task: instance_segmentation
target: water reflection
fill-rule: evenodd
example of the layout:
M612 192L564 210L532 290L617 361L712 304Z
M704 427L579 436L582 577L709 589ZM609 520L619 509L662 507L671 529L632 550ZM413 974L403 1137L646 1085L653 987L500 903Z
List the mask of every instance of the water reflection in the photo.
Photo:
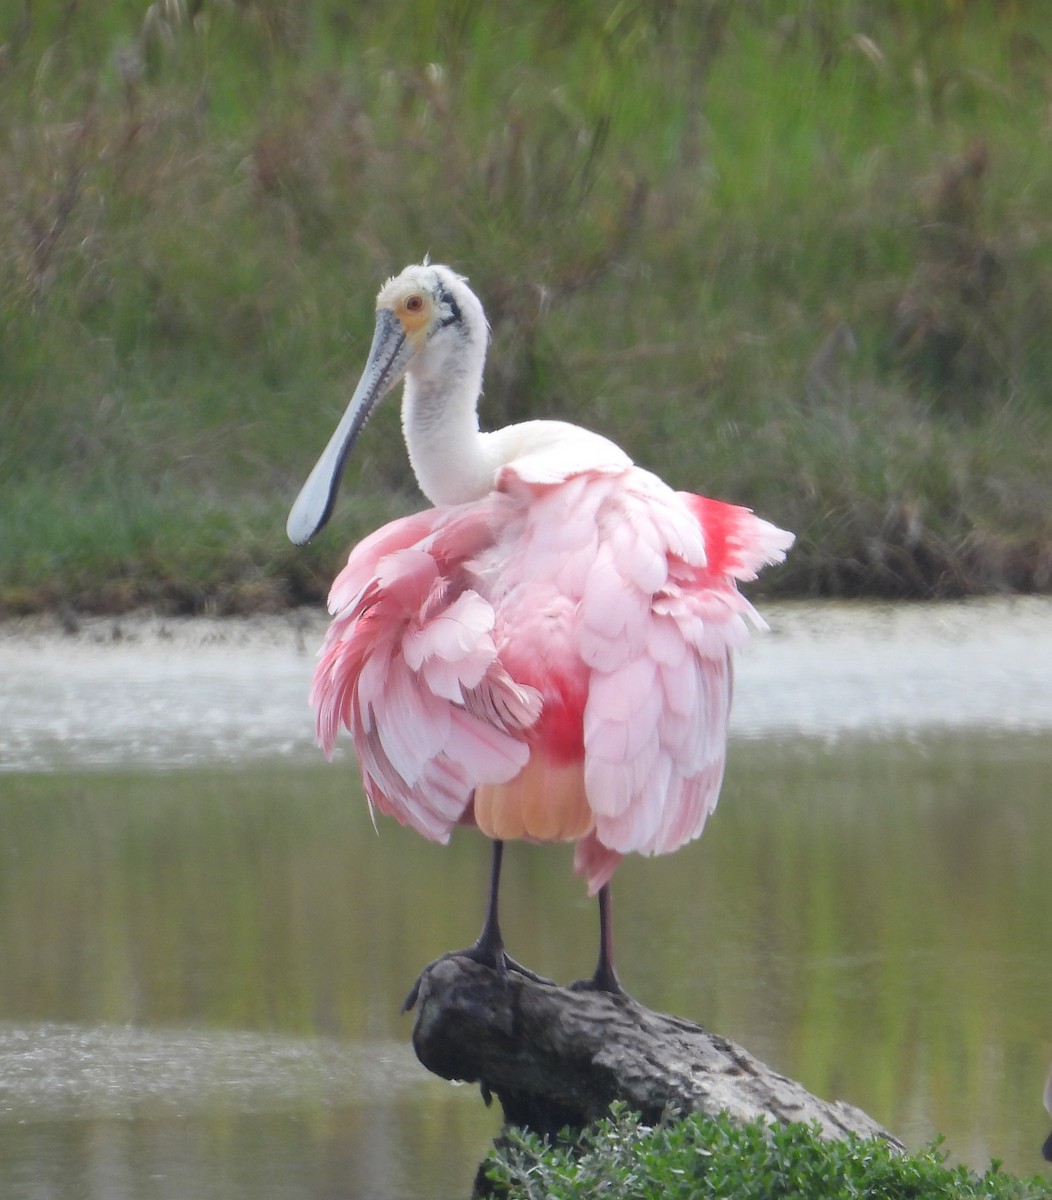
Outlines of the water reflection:
M442 1107L439 1081L423 1080L405 1044L341 1042L329 1039L225 1031L209 1028L173 1029L126 1026L81 1027L48 1025L0 1027L0 1163L1 1195L95 1196L107 1200L156 1195L190 1198L213 1196L367 1197L427 1194L402 1137L420 1137L421 1089Z
M108 1200L463 1196L497 1120L473 1091L432 1080L412 1059L399 1003L419 967L442 950L471 940L480 921L488 855L478 836L463 832L448 848L434 847L387 821L375 836L347 767L280 768L159 774L11 775L0 778L0 1194L7 1198L104 1197ZM1049 1055L1047 854L1052 828L1047 792L1052 740L973 735L914 744L737 743L721 807L701 842L668 859L627 861L614 883L620 968L628 988L653 1007L683 1013L731 1036L822 1095L850 1099L916 1146L941 1130L954 1156L984 1168L992 1155L1024 1174L1036 1171L1046 1127L1039 1094ZM570 871L569 849L512 846L506 871L506 934L514 956L563 981L591 971L596 915Z

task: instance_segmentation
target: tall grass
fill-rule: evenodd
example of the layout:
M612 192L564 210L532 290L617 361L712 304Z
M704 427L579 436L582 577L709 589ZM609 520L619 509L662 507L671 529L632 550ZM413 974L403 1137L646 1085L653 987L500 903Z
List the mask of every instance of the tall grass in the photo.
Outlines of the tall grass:
M334 528L314 548L292 552L283 543L283 515L342 407L370 337L372 293L386 275L428 252L470 274L495 328L484 410L487 425L555 413L603 430L676 485L746 503L801 534L790 562L767 585L797 592L920 596L1049 587L1052 571L1052 484L1049 479L1052 267L1048 109L1052 87L1052 12L1039 3L812 0L800 5L675 0L347 5L337 0L128 0L107 5L29 5L0 18L0 396L0 610L61 603L100 608L145 602L226 609L317 598L347 543L382 518L417 504L390 404L358 451Z

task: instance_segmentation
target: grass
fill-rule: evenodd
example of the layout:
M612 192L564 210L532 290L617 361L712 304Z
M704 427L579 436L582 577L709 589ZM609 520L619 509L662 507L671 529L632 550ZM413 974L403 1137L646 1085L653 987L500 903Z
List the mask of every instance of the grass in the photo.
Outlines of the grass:
M553 1147L531 1133L513 1130L481 1169L491 1195L511 1200L576 1200L599 1197L620 1200L778 1200L805 1197L811 1200L1040 1200L1049 1194L1042 1179L1019 1180L1001 1171L995 1163L982 1176L963 1167L950 1169L936 1147L914 1155L898 1155L882 1142L857 1139L825 1142L814 1127L797 1124L779 1127L760 1122L737 1127L726 1116L670 1118L651 1128L620 1106L615 1106L610 1117L595 1124L573 1140Z
M124 0L110 5L23 5L0 18L0 386L5 424L0 456L0 613L60 605L109 610L146 602L183 611L227 611L319 600L348 543L386 517L417 506L391 401L358 449L332 531L305 552L284 545L284 515L351 390L371 334L371 297L384 276L428 252L470 274L494 325L483 420L491 427L535 415L558 415L605 431L675 485L745 503L800 535L792 557L763 586L797 594L939 596L1049 588L1052 575L1052 483L1045 459L1052 432L1052 228L1047 113L1052 94L1052 11L1039 2L816 0L798 6L725 0L562 3L360 5L282 0Z

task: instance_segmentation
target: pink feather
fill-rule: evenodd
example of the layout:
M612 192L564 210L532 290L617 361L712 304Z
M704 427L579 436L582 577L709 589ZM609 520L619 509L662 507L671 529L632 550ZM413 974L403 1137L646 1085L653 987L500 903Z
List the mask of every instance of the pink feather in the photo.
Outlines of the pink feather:
M723 771L731 686L730 652L747 635L742 617L758 620L734 584L783 557L792 537L738 507L671 490L653 475L634 467L577 470L539 452L500 470L498 488L478 501L435 508L388 524L358 545L330 591L332 621L316 672L312 694L320 743L330 755L340 726L353 735L371 804L434 840L446 840L457 822L472 819L471 795L482 785L511 785L531 761L579 765L589 827L578 840L575 864L594 892L608 880L624 852L667 853L698 835L716 802Z

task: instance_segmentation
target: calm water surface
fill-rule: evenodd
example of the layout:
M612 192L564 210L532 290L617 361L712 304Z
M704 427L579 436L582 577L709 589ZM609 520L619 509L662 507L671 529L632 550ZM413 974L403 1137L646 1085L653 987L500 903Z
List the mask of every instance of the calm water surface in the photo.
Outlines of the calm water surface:
M350 765L297 760L178 769L6 770L0 781L0 1197L9 1200L339 1200L467 1196L475 1167L500 1123L474 1090L433 1080L413 1059L399 1002L421 966L444 950L471 941L480 922L489 848L467 830L442 849L386 821L373 833ZM1036 731L927 728L921 736L738 737L720 806L702 841L667 859L626 861L614 882L619 961L625 985L646 1004L688 1016L732 1037L820 1095L855 1102L915 1147L941 1132L953 1158L984 1169L992 1156L1023 1175L1042 1170L1038 1149L1049 1128L1038 1098L1052 1049L1050 881L1052 734ZM569 849L509 846L504 896L505 932L513 955L561 982L591 972L597 915L570 871ZM955 705L972 705L965 661ZM858 678L855 709L875 683Z

